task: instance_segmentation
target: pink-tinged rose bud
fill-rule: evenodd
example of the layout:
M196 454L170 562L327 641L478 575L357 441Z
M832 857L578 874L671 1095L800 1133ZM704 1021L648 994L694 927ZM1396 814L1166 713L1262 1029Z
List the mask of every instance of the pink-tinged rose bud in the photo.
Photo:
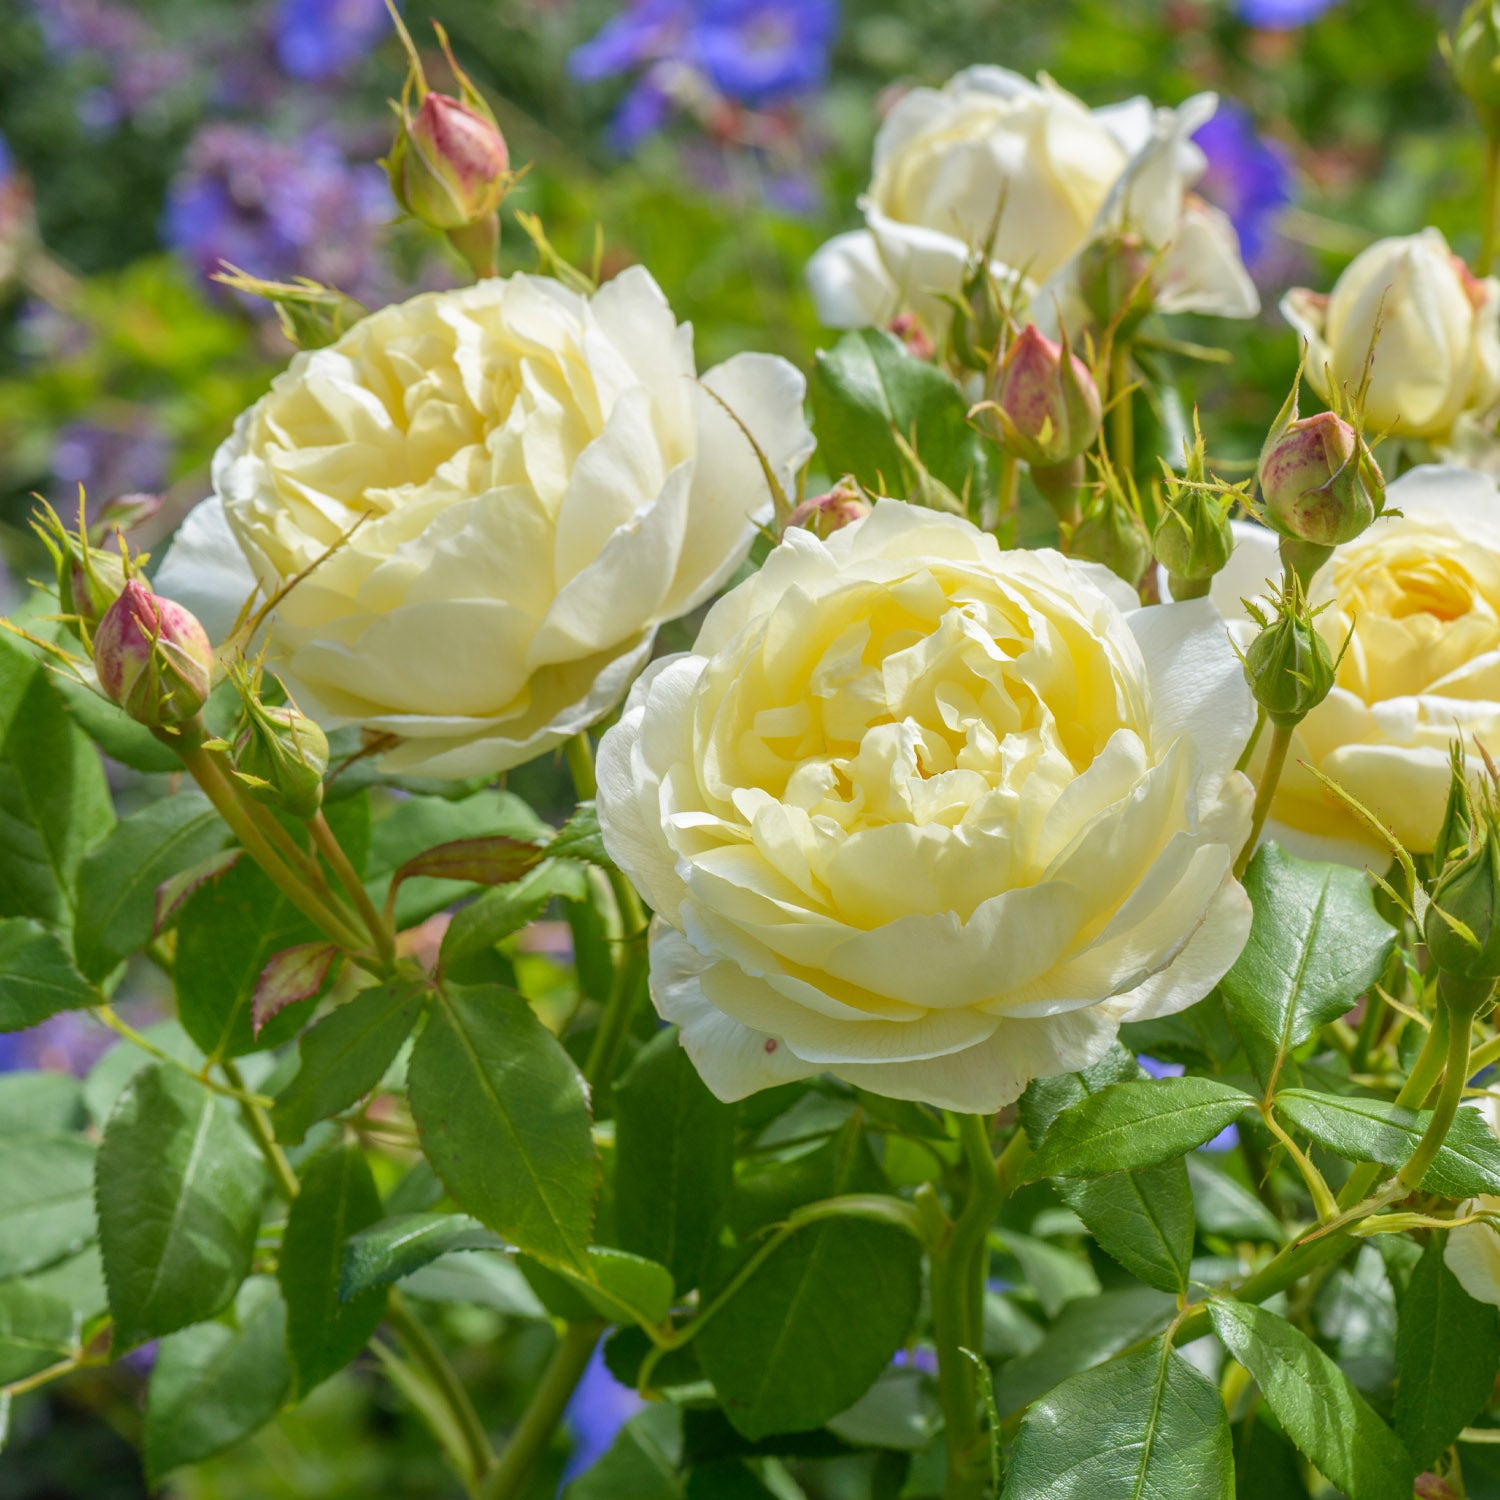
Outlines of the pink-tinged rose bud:
M793 510L786 523L786 529L800 527L825 540L835 532L868 516L871 509L852 480L843 479L827 494L806 498Z
M994 408L1006 442L1016 455L1035 468L1052 468L1077 458L1091 447L1098 434L1103 414L1098 389L1087 367L1064 343L1054 343L1029 324L1007 349L998 376Z
M1374 466L1355 427L1331 411L1293 421L1263 451L1258 469L1263 501L1273 525L1285 535L1330 548L1362 534L1380 511L1380 497L1371 493L1369 479Z
M1439 1475L1429 1472L1416 1477L1414 1489L1415 1500L1459 1500L1457 1493Z
M387 164L393 191L402 208L429 226L446 231L461 229L495 213L511 183L508 148L496 122L475 105L429 90L415 114L405 119Z
M935 346L918 318L913 313L901 313L888 324L888 331L899 340L914 357L927 361L933 360L935 356Z
M207 636L199 621L183 607L156 595L138 580L132 578L100 619L94 638L94 660L102 690L135 720L153 727L181 723L194 717L205 703L211 687L213 652Z

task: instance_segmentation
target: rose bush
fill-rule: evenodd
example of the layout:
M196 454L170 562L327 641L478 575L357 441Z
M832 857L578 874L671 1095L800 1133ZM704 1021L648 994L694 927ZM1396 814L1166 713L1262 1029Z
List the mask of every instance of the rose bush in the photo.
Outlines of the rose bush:
M801 412L803 376L776 357L741 354L696 379L690 328L678 325L653 279L637 267L585 298L546 278L521 275L420 297L373 314L328 348L300 354L238 423L214 461L215 496L191 515L155 579L160 591L190 607L221 637L252 590L279 597L271 630L271 658L302 706L329 725L352 723L401 739L386 767L452 777L495 772L542 753L598 719L616 703L649 654L657 624L690 611L719 588L742 561L772 499L754 444L758 444L786 488L812 446Z
M1254 315L1259 300L1239 257L1236 236L1226 216L1187 193L1205 163L1190 137L1215 112L1215 96L1201 93L1174 110L1154 109L1143 98L1092 111L1047 78L1035 83L1005 69L982 65L959 73L940 89L914 88L893 107L876 136L871 184L860 202L866 228L834 237L809 262L808 277L821 318L831 327L881 324L906 308L938 330L949 316L944 298L958 295L966 261L993 236L991 269L1003 283L1020 283L1034 301L1033 318L1054 327L1059 302L1073 327L1084 317L1077 287L1077 257L1097 235L1127 229L1143 237L1150 255L1161 252L1157 305L1164 311L1201 311L1241 317Z
M1429 852L1442 817L1449 784L1449 744L1457 736L1500 745L1500 498L1493 478L1455 467L1423 466L1388 487L1386 513L1316 574L1308 590L1318 629L1335 655L1349 637L1332 692L1298 725L1272 807L1267 834L1300 854L1384 869L1391 851L1307 770L1310 765L1330 777L1388 825L1413 852ZM1250 523L1235 523L1236 546L1228 567L1214 581L1212 595L1226 615L1241 614L1236 634L1244 641L1254 632L1237 601L1262 594L1280 571L1274 534Z
M1048 553L1007 552L967 523L882 500L869 518L823 541L792 531L760 572L715 605L692 652L652 666L601 746L599 812L606 845L658 913L651 940L653 996L712 1089L724 1099L825 1070L885 1094L986 1113L1017 1097L1030 1079L1089 1066L1110 1045L1121 1022L1175 1012L1205 995L1241 950L1250 908L1230 868L1248 829L1249 784L1232 769L1252 723L1251 700L1217 612L1208 601L1146 609L1106 570Z

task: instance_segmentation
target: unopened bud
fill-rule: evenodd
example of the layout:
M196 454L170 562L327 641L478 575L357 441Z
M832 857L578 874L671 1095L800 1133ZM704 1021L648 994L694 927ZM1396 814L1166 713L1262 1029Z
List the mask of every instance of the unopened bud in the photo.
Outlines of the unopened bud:
M194 717L206 701L212 684L213 652L204 628L188 610L153 593L137 579L132 578L99 620L93 643L95 668L103 691L133 718L152 727L182 723Z
M232 753L235 772L253 798L303 818L311 817L321 805L329 757L328 741L322 728L291 705L269 707L247 699L241 727L235 738Z
M1065 340L1055 344L1030 323L1008 347L998 373L993 409L1006 443L1015 455L1034 467L1054 468L1079 457L1093 445L1102 422L1102 408L1097 386L1085 363L1072 353Z
M1106 491L1093 499L1070 537L1067 550L1070 556L1102 564L1134 588L1151 561L1151 541L1139 516L1132 506Z
M823 539L868 515L871 509L854 480L846 476L828 493L804 499L793 510L786 523L786 528L801 527Z
M1337 663L1325 641L1315 627L1299 583L1292 577L1276 606L1276 619L1268 621L1261 615L1262 630L1244 653L1244 672L1256 700L1264 709L1271 723L1280 728L1292 728L1325 699L1335 683Z
M1480 827L1475 828L1473 844L1460 859L1451 860L1437 881L1424 925L1424 938L1430 958L1443 974L1465 985L1489 986L1500 977L1500 832L1496 828L1494 808L1485 808Z
M1500 119L1500 5L1493 0L1475 0L1464 12L1447 48L1456 83L1474 104L1488 127Z
M1259 461L1259 481L1268 519L1283 534L1324 547L1336 546L1362 534L1379 514L1383 499L1383 482L1356 428L1332 411L1293 421L1267 442Z
M1180 475L1162 460L1163 482L1160 513L1153 537L1153 550L1158 563L1166 570L1173 600L1184 600L1207 595L1212 578L1226 566L1234 544L1228 515L1239 488L1225 485L1208 472L1205 442L1194 411L1194 443L1184 442L1184 468Z
M1116 338L1128 338L1152 309L1155 296L1152 273L1156 255L1137 234L1117 230L1102 235L1085 248L1079 262L1078 285L1085 304L1100 327L1116 326Z
M285 337L299 349L309 350L325 347L335 342L366 314L365 306L333 287L305 278L297 278L290 282L272 281L257 277L228 265L214 280L244 295L259 297L273 306Z
M1455 742L1450 748L1450 786L1442 822L1433 843L1433 862L1440 871L1450 859L1461 858L1468 849L1475 819L1462 742Z
M887 325L888 331L902 343L908 352L918 359L930 361L935 357L935 346L916 315L908 312L900 314Z
M77 528L69 529L45 501L33 519L33 527L52 557L55 565L60 611L76 634L86 638L106 611L122 593L126 583L125 566L121 555L96 547L94 539L103 530L98 521L92 527L87 524L81 491Z
M405 115L387 164L393 192L403 209L429 226L446 231L468 226L495 213L511 184L508 148L496 122L484 106L428 91L414 115Z

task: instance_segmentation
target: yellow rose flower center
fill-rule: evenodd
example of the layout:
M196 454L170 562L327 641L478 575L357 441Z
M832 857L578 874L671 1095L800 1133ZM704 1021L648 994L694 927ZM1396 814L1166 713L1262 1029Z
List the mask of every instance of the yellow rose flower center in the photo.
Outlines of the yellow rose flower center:
M808 899L844 921L866 928L912 910L971 912L977 903L1003 889L1035 882L1053 853L1045 832L1047 814L1122 729L1132 737L1136 769L1149 757L1143 690L1120 644L1065 600L1033 582L1024 590L963 569L934 567L890 583L860 582L814 600L792 589L757 638L710 671L695 721L703 791L719 820L702 838L731 845L747 841ZM928 889L911 889L914 868L931 876Z

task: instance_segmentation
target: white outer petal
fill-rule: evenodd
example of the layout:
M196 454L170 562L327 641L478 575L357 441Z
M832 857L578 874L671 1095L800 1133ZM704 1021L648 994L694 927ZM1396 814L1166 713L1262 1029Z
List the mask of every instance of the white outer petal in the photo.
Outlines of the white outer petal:
M830 328L849 329L882 325L892 320L899 308L899 291L882 261L875 240L868 230L855 230L833 237L818 249L809 260L803 272L821 323Z
M1470 1297L1488 1304L1500 1306L1500 1232L1487 1224L1475 1223L1450 1229L1444 1252L1444 1262ZM1460 1213L1469 1213L1480 1207L1500 1212L1500 1197L1488 1196L1461 1204Z

